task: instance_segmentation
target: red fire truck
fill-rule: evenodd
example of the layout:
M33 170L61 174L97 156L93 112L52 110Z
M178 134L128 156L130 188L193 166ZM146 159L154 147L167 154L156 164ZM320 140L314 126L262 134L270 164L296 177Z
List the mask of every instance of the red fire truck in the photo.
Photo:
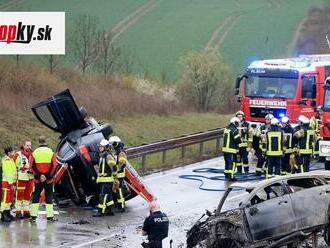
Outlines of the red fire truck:
M322 139L319 143L319 154L321 157L325 157L325 168L326 170L330 170L330 77L329 77L325 80L324 87L324 95L323 112L321 120L321 125L320 132Z
M236 93L237 99L241 104L241 110L245 113L247 121L254 122L263 122L266 114L271 113L278 118L287 115L292 123L296 123L297 117L302 114L309 118L314 115L314 107L323 104L325 79L330 75L330 54L328 55L305 55L294 58L279 59L263 60L255 61L248 66L244 75L238 77L236 81Z

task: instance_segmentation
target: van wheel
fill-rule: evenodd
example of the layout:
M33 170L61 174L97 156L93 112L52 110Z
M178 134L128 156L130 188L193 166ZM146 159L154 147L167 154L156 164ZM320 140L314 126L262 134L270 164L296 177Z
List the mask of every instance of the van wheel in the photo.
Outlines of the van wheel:
M239 246L235 240L229 239L221 239L212 247L217 248L239 248L242 246Z

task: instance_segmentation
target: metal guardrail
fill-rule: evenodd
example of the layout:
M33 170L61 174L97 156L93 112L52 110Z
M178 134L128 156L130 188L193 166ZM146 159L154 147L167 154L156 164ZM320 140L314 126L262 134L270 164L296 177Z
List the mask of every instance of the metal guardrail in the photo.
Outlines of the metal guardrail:
M204 150L204 142L208 141L215 140L215 151L220 154L220 141L223 135L224 128L218 128L216 129L210 130L192 134L186 135L179 137L155 142L127 148L126 151L129 159L142 157L142 171L145 167L146 161L146 156L151 154L158 153L162 152L162 159L163 165L166 161L166 151L181 148L181 160L185 159L186 155L186 147L192 145L199 144L199 152L200 158L203 154Z

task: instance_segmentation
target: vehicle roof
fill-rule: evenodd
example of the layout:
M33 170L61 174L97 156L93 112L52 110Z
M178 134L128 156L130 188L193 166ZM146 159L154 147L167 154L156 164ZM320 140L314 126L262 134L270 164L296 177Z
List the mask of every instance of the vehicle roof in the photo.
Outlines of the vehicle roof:
M290 179L302 178L306 177L321 176L326 176L330 177L330 171L320 170L315 170L317 171L313 171L304 173L300 173L282 176L277 176L273 178L253 183L249 182L239 183L241 182L234 183L229 186L229 188L237 188L249 190L253 190L257 188L262 188L270 184L275 183L279 181Z
M276 69L295 70L301 72L315 71L317 66L329 66L330 64L330 54L322 54L318 55L302 55L298 57L293 58L275 59L261 60L255 61L250 64L248 68L251 69L263 68L268 69Z

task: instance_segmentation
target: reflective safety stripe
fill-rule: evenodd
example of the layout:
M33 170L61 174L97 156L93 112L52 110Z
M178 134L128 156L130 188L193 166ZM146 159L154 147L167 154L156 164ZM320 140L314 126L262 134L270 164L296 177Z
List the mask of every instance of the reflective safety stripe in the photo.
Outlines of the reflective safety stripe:
M300 165L300 172L303 173L304 173L304 169L303 165L304 164Z
M122 190L123 189L119 188L119 199L117 201L120 205L121 203L121 207L124 208L125 206L125 200L123 196Z
M247 147L248 146L247 142L243 142L239 144L240 149L242 147Z
M32 217L37 217L39 208L39 203L32 203L31 206L31 212L30 212Z
M313 152L313 146L312 141L313 143L314 132L315 134L314 130L307 130L306 133L306 141L304 145L306 146L304 147L299 149L299 153L302 154L312 154Z
M106 205L106 201L108 194L105 194L104 198L103 199L103 204L99 204L98 207L102 209L102 213L105 213Z
M97 177L96 183L104 183L113 182L114 180L115 179L111 176L109 177Z
M115 177L120 178L124 178L125 176L125 170L122 172L117 173L117 176Z
M263 171L262 168L258 168L257 166L256 171L261 172Z
M278 131L269 131L267 134L267 148L266 155L269 156L279 156L283 155L282 144L282 133Z
M54 215L53 204L45 204L46 206L46 217L49 218L54 217Z
M231 138L230 137L230 129L227 129L227 127L224 131L224 146L222 148L222 152L231 153L237 153L238 151L238 149L232 148L230 143ZM234 137L238 136L239 138L239 135L237 135Z

